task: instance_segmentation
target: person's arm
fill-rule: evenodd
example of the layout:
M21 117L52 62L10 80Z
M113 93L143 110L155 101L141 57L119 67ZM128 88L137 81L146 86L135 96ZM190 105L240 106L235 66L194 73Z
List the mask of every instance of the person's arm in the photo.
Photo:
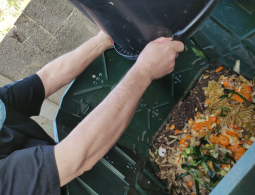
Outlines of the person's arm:
M171 38L160 38L150 43L149 43L140 55L137 61L123 79L98 107L97 107L60 143L55 146L55 157L59 174L61 187L76 177L91 169L109 150L117 141L123 133L131 120L134 114L140 99L142 95L153 79L160 78L174 70L175 60L178 54L177 53L182 51L184 47L182 43L177 41L171 41Z
M76 49L56 59L48 64L39 71L37 73L42 81L45 89L45 98L49 97L52 94L62 87L69 83L85 70L90 63L92 62L109 47L112 46L112 41L110 37L109 37L101 31L100 33L86 42Z

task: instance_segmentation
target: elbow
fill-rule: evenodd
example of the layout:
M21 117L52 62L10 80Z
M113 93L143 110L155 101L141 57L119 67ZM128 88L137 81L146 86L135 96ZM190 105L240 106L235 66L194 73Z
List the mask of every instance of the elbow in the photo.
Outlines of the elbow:
M78 177L82 175L85 171L81 169L77 171L75 175L75 177Z
M85 172L90 171L94 166L96 164L88 161L86 162L84 162L83 165L81 165L79 169L78 169L76 173L77 177L81 175Z

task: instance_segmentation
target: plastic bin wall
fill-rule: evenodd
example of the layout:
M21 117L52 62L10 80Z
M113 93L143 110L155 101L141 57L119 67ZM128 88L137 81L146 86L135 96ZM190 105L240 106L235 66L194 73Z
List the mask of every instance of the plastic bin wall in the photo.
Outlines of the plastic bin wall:
M241 59L241 73L250 78L255 77L255 5L254 1L233 1L225 0L220 2L214 13L203 25L192 38L185 42L185 51L181 53L176 62L176 66L173 73L164 77L164 78L153 81L142 97L133 119L128 127L115 146L89 171L85 173L68 184L63 189L66 194L95 194L118 195L122 194L129 195L152 195L167 194L165 190L167 183L160 181L155 175L157 168L154 164L149 161L149 156L148 152L153 136L165 120L169 118L169 113L181 97L185 97L190 89L194 86L203 72L203 70L221 65L228 67L233 67L237 59ZM56 141L62 141L75 127L84 118L103 100L118 83L134 63L117 54L114 49L109 49L99 57L72 83L63 98L58 113L54 122ZM243 161L235 166L240 172L233 172L225 177L230 180L224 179L211 194L253 194L254 189L253 180L255 159L251 158L247 160L247 155L255 154L255 145L243 156Z
M241 59L241 70L242 74L250 78L254 78L255 68L255 1L243 0L222 0L217 8L214 12L212 16L206 21L200 29L193 37L196 42L202 49L211 62L215 65L223 65L230 68L235 64L236 59Z

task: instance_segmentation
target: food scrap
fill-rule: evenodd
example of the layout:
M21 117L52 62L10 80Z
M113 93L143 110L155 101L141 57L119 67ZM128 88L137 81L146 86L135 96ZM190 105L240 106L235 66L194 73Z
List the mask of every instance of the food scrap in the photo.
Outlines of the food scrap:
M151 157L151 161L155 162L160 168L160 172L155 174L161 179L167 179L169 185L168 187L170 194L201 194L208 195L227 173L243 155L255 141L255 103L255 80L250 81L241 75L234 74L230 76L222 75L216 80L209 80L207 86L203 88L205 99L201 102L206 111L200 112L196 109L196 113L193 118L189 118L184 125L184 129L175 129L174 124L168 124L169 132L165 133L164 131L159 135L150 152ZM223 67L219 67L214 72L218 74L222 73Z
M223 68L222 66L220 67L218 67L215 72L217 73L218 72L224 69Z

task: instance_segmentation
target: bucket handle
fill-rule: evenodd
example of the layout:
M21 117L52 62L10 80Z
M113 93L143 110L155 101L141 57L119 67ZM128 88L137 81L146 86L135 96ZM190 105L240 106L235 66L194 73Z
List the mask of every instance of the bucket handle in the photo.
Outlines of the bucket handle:
M210 0L208 3L198 15L187 25L184 29L180 30L173 35L173 39L177 40L178 38L179 37L184 34L199 20L202 16L210 7L215 1L216 0Z

